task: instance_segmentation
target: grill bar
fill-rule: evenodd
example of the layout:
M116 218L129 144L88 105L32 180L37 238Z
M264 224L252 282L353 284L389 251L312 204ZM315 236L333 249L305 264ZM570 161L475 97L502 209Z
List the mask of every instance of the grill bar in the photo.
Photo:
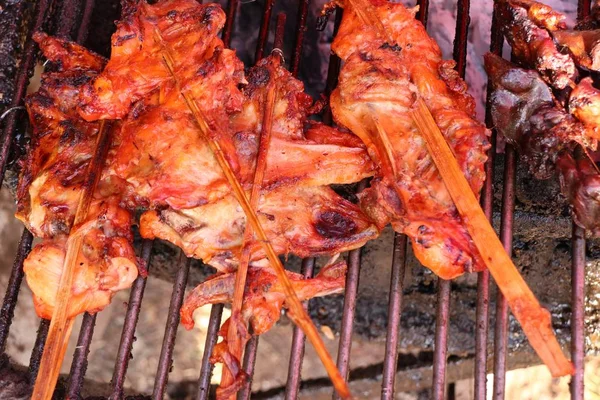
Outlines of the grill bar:
M217 341L217 335L221 322L224 305L222 304L214 304L211 308L207 333L201 366L201 371L198 383L198 387L196 396L196 400L204 400L208 399L210 388L210 381L213 365L210 360L214 347Z
M337 361L337 365L342 377L347 379L349 374L350 355L352 342L352 338L353 324L355 312L359 279L360 265L361 249L356 249L349 252L348 259L348 268L345 286L344 303L342 318L338 352ZM333 396L334 400L340 399L338 393L334 391ZM365 183L364 180L360 185L359 191L364 189Z
M446 374L447 342L448 333L449 311L451 288L451 281L440 279L438 277L438 294L437 299L436 322L433 367L433 378L432 389L433 399L443 399L445 392Z
M305 348L305 343L306 339L302 330L295 326L293 332L288 373L285 396L286 400L292 400L296 398L300 389L301 377L301 372ZM314 258L303 259L301 272L305 278L312 278L314 272L315 262ZM308 310L309 304L305 301L305 309Z
M32 33L42 29L49 6L50 0L41 0L38 4L32 29L28 32L23 56L18 71L15 86L14 97L11 103L11 108L21 105L26 92L30 74L33 68L36 57L36 45L32 38ZM3 182L10 150L15 134L18 112L12 112L6 117L6 121L2 137L2 142L0 146L0 183Z
M257 45L255 56L255 63L262 59L264 55L264 51L266 46L269 30L269 25L271 17L274 0L267 0L265 6L262 18Z
M572 241L572 302L571 307L572 311L571 322L571 358L575 369L575 373L571 379L570 385L571 399L576 400L584 400L584 379L585 335L585 270L586 258L585 249L586 245L585 236L585 231L573 222ZM578 20L588 17L591 9L591 0L579 0L578 5L577 16Z
M31 248L33 238L30 232L24 228L21 238L11 272L0 315L0 353L4 353L8 336L10 326L12 322L21 284L24 276L23 269L23 262Z
M182 304L188 277L191 261L182 251L180 253L179 266L172 293L161 351L160 355L152 398L155 399L163 399L168 381L168 376L172 367L172 358L180 317L179 311Z
M307 17L309 6L310 0L299 0L298 12L297 29L294 50L291 62L291 66L290 69L294 77L298 77L300 62L302 58L302 53L306 28Z
M488 269L478 273L477 293L476 316L476 351L474 385L474 398L477 400L487 400L487 348L489 325L489 291L490 275ZM485 214L490 221L492 221L493 209L494 187L493 188L494 165L496 150L496 134L491 116L491 110L489 106L489 101L486 101L486 112L485 117L486 125L491 131L490 143L491 145L487 155L488 159L485 166L486 179L482 193L481 200ZM500 22L498 15L494 8L492 18L490 41L490 52L501 56L503 44L503 37L498 26ZM491 91L490 85L488 82L488 98Z
M504 297L498 289L496 304L496 321L494 337L494 390L493 397L500 400L505 398L506 358L508 334L508 305ZM512 146L507 144L505 150L504 185L502 199L500 238L508 255L512 257L513 221L513 214L515 203L516 158L515 150Z
M70 372L70 376L67 391L67 398L74 399L79 398L79 395L82 388L88 363L87 359L93 334L97 314L90 314L86 312L83 317L79 336L74 354Z
M231 46L231 40L234 22L235 22L235 14L236 16L239 0L229 0L227 12L227 17L223 33L223 40L225 47L230 48Z
M571 398L575 400L584 400L584 367L585 345L585 327L584 323L585 311L584 307L585 303L585 231L573 222L572 243L572 302L571 306L572 310L571 325L571 356L575 369L575 374L572 378L570 384Z
M394 238L389 302L388 309L388 322L384 362L382 380L382 389L381 396L382 400L390 400L394 398L394 387L397 365L399 336L403 294L406 263L406 256L407 240L406 236L395 233Z
M89 25L91 21L92 12L93 12L95 4L95 0L85 0L85 3L83 7L83 11L81 19L80 27L77 34L76 40L78 44L83 44L87 38L89 31Z
M30 359L28 371L29 379L30 382L35 382L39 369L42 355L48 332L50 324L50 320L42 319L41 318L37 333L36 340L33 347L32 352Z
M239 399L242 400L248 400L251 398L252 388L253 375L256 364L257 350L258 349L259 337L258 335L253 335L249 341L245 349L244 354L243 365L244 369L248 375L249 379L248 380L240 392Z
M132 286L120 341L111 382L112 386L112 398L117 399L121 398L123 394L123 387L128 366L131 357L131 353L135 339L135 332L141 308L141 305L148 277L138 276ZM140 257L147 271L149 271L151 263L151 256L153 240L143 240Z

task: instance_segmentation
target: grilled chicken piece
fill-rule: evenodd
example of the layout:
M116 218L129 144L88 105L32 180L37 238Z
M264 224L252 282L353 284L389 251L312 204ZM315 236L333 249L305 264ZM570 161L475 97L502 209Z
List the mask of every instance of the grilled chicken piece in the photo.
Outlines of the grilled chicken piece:
M43 318L51 318L64 261L68 237L73 231L72 226L77 205L82 192L88 165L92 157L98 134L98 123L85 122L77 115L78 96L82 85L91 80L104 65L105 60L75 44L37 33L34 37L45 55L57 68L57 72L43 73L41 90L25 99L33 129L29 151L22 170L17 191L17 216L35 236L43 238L42 242L35 246L23 264L27 281L34 294L34 302L38 315ZM86 311L97 312L107 305L116 291L129 287L138 274L130 229L132 217L129 212L119 207L117 199L97 199L92 203L86 223L73 229L83 234L83 248L79 255L68 312L69 318Z
M129 111L132 103L143 98L165 81L170 81L171 77L163 62L160 44L154 31L158 30L165 41L169 44L176 67L176 73L182 77L189 77L208 73L201 67L212 50L223 46L217 35L225 21L225 14L218 4L203 5L193 0L164 0L152 5L147 4L145 0L124 0L121 20L117 24L117 30L112 38L111 58L103 72L92 82L86 85L81 95L81 115L87 120L123 118Z
M430 109L436 122L454 153L473 191L478 194L485 178L484 168L489 133L485 127L474 119L474 101L466 92L466 85L453 69L454 62L442 61L439 47L427 34L424 27L414 17L415 9L409 10L402 5L381 0L369 0L372 10L381 21L393 44L388 43L378 34L375 26L365 24L353 9L345 10L342 22L332 48L344 61L337 88L332 95L330 101L335 120L359 136L366 145L370 155L380 170L368 189L359 195L361 206L377 223L380 228L391 222L394 229L410 236L415 254L422 263L444 279L450 279L467 272L480 270L485 267L463 223L410 114L416 98L422 98Z
M570 55L561 53L556 47L547 29L564 29L563 17L557 17L558 13L552 13L553 17L546 21L543 17L547 16L549 12L541 12L545 7L538 3L519 0L501 0L495 3L496 10L504 23L501 28L504 35L512 48L514 54L524 63L537 69L547 83L558 89L563 89L568 86L572 86L577 74L575 64ZM560 34L554 31L554 35Z
M329 255L353 249L361 246L378 235L378 230L357 206L342 198L328 187L295 187L283 186L271 191L263 191L257 212L260 221L275 251L279 254L292 253L300 257L309 257L319 255ZM160 238L168 241L183 249L187 256L201 259L222 272L230 272L237 268L246 221L246 217L233 196L229 196L219 201L198 208L179 210L167 209L162 211L152 210L142 215L140 222L140 232L144 238ZM266 256L260 243L254 241L251 246L251 264L267 266Z
M553 36L558 44L567 48L577 64L591 70L598 71L600 70L600 29L596 30L578 31L565 30L553 32Z
M247 376L242 369L239 361L228 350L227 335L230 323L237 323L240 327L237 331L245 333L242 338L244 346L250 337L247 330L248 325L252 327L253 334L259 335L268 331L280 318L282 309L286 307L284 291L276 276L266 268L259 268L251 267L248 271L248 282L241 315L241 322L230 318L221 327L218 334L224 339L215 345L211 359L211 363L222 362L236 379L229 387L221 387L217 389L217 398L221 399L228 398L236 393L246 382ZM235 277L234 273L214 275L198 286L188 295L180 312L182 324L189 330L194 326L193 313L196 309L204 305L222 303L231 303L233 299ZM300 301L342 292L345 285L346 263L342 261L325 267L313 279L305 279L302 275L291 272L286 272ZM293 320L295 315L287 313Z
M276 252L283 254L293 253L301 257L337 253L358 247L377 236L378 230L357 206L342 198L326 185L354 183L373 174L373 165L364 148L353 135L319 124L307 124L308 130L305 136L304 127L312 101L303 91L303 85L279 64L276 57L267 57L248 72L249 85L244 89L246 100L239 114L232 115L230 127L240 163L240 179L248 194L251 189L265 104L266 93L274 84L276 92L271 137L262 191L258 209L258 216ZM246 217L225 182L226 196L221 191L219 200L211 193L201 193L210 198L210 202L196 202L192 199L180 199L178 193L157 190L162 196L175 195L167 201L171 208L150 210L142 216L140 223L141 233L144 237L165 239L182 248L188 256L199 258L223 272L231 271L237 268L246 224ZM159 167L169 157L197 160L190 164L201 165L201 160L212 159L212 154L206 153L148 153L156 166L147 169L149 177L156 174L156 182L149 186L160 187L165 174ZM132 132L133 145L141 155L156 142L156 136L169 130L152 128L153 135L147 135L146 144L140 144L140 135ZM186 147L185 142L200 143L194 126L186 132L180 131L176 140L181 142L180 148ZM266 262L262 246L256 242L251 245L251 263ZM149 126L141 115L137 120L141 126ZM188 170L188 180L197 175ZM178 170L171 169L171 176ZM152 199L152 204L161 204Z
M485 57L485 67L493 87L490 99L494 124L506 139L517 147L521 157L534 175L539 179L547 179L553 175L558 154L564 150L570 151L578 144L595 151L597 145L598 132L595 127L586 126L564 110L561 106L556 104L550 89L537 72L519 68L498 56L488 53ZM589 107L573 100L575 105L574 113L585 110ZM573 93L578 94L577 88Z
M580 226L586 229L596 236L600 236L600 174L597 169L590 160L585 158L577 161L568 153L562 153L558 159L557 163L562 193L567 199L570 205L574 221Z
M589 160L575 161L571 155L578 144L592 150L596 149L598 133L595 114L595 104L585 100L590 91L595 94L590 82L584 79L572 92L569 103L570 111L588 124L583 124L555 103L549 88L536 71L521 69L493 54L485 54L485 66L493 88L490 98L493 121L499 132L512 143L516 145L522 159L538 179L551 178L557 170L560 180L563 194L569 201L576 223L595 234L599 234L600 186L600 175Z
M82 249L77 260L67 314L69 319L83 312L95 313L101 310L110 303L112 297L117 291L129 288L138 275L137 263L132 244L133 238L130 227L133 222L131 213L119 207L116 200L98 200L90 207L89 216L84 224L74 229L84 237ZM24 262L24 271L27 282L34 295L34 303L37 314L42 318L51 319L61 276L67 245L68 235L61 234L48 238L44 238L31 252Z

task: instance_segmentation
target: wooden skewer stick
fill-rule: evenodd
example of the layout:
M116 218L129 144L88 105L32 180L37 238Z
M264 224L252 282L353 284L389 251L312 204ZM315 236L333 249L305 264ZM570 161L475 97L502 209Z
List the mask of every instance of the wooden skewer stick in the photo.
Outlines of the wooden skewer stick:
M424 138L429 152L436 165L470 235L486 265L506 299L514 315L521 325L532 346L555 378L574 373L572 362L566 359L552 330L550 314L546 309L542 308L505 251L495 232L482 210L454 156L423 100L419 98L416 102L416 107L412 112L412 117L419 131Z
M270 263L283 287L286 298L286 304L294 316L294 320L303 331L313 345L329 376L335 389L342 398L350 398L351 396L348 386L328 352L315 326L297 296L286 274L283 266L272 246L240 183L231 168L210 126L206 117L199 108L191 95L183 89L175 73L173 59L159 31L155 28L155 34L157 41L161 46L163 61L192 115L202 138L206 141L232 188L234 195L238 201L264 250ZM216 124L214 129L219 129Z
M375 8L372 4L370 0L347 0L351 6L353 10L366 26L370 26L375 28L377 34L389 44L392 45L394 42L387 32L383 23L378 16Z
M238 329L239 324L235 320L235 318L241 318L241 314L247 274L250 260L250 246L253 235L253 228L248 224L245 229L242 251L236 277L232 306L231 319L227 336L229 352L235 356L240 363L244 344L241 339ZM267 163L267 159L272 129L275 102L277 95L276 82L270 82L266 95L257 157L250 200L250 205L255 213L257 210L262 186ZM225 387L232 383L234 378L228 370L224 368L221 381L221 385ZM281 57L276 57L276 60L281 61Z
M48 400L52 398L73 325L74 319L68 317L68 307L71 295L74 274L79 253L83 243L83 232L77 229L82 224L86 221L89 209L110 144L110 124L102 120L100 123L95 151L87 169L86 176L76 211L71 232L66 244L66 253L47 338L42 356L39 372L35 384L32 396L33 400Z

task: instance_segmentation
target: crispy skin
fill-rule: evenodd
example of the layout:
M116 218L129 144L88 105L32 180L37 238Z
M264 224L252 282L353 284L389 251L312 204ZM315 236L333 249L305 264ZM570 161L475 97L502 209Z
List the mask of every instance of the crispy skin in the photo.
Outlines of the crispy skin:
M592 150L596 148L598 135L596 129L585 125L568 113L555 102L550 89L537 72L519 68L498 56L488 53L485 57L485 67L493 87L490 99L494 124L502 135L513 144L516 145L522 159L538 179L547 179L553 175L558 154L564 150L571 151L577 143Z
M564 153L558 158L557 165L562 192L569 202L574 221L580 226L586 229L596 236L600 236L600 174L597 169L589 159L582 159L577 161L568 153Z
M537 69L547 83L558 89L562 89L573 84L577 74L574 61L568 54L562 54L558 50L546 28L564 28L564 24L543 23L543 19L537 18L535 13L531 14L531 10L539 10L539 7L525 6L523 1L503 0L495 2L495 7L503 23L501 28L515 55L524 63ZM557 18L551 18L552 22ZM535 2L525 2L531 4Z
M484 265L461 220L450 196L409 113L417 97L423 98L451 148L475 193L479 193L485 177L483 168L486 158L488 132L482 124L474 120L474 101L466 92L466 85L454 70L452 62L442 61L439 48L420 23L414 19L414 10L407 10L403 5L379 0L369 0L395 44L384 43L372 27L366 28L358 16L351 10L345 10L343 20L332 48L344 61L339 83L330 100L334 117L339 124L347 127L362 139L380 171L369 188L360 194L361 206L377 223L380 228L390 222L396 231L410 236L415 254L423 264L445 279L453 278L463 273L483 269Z
M65 257L67 241L72 226L77 205L82 192L88 164L92 157L98 133L98 124L83 121L77 114L78 95L82 85L91 80L104 65L105 60L75 44L38 33L34 37L47 59L57 67L57 71L43 74L41 87L38 92L27 97L26 102L33 130L29 149L20 178L17 193L17 218L21 219L34 235L44 239L34 247L24 263L24 271L29 287L33 290L36 310L40 317L50 319ZM116 291L129 287L138 274L130 229L133 216L118 205L119 198L93 201L86 223L75 229L84 235L84 244L76 267L68 316L73 317L83 312L97 312L106 306Z
M129 111L131 104L147 95L162 83L172 80L163 63L159 47L153 30L157 29L173 51L173 57L177 66L177 74L183 77L190 77L202 72L197 69L205 61L207 52L221 44L216 35L225 22L225 14L217 4L202 5L194 0L165 0L149 6L144 0L124 0L123 5L123 15L112 38L111 58L104 70L93 83L87 84L81 94L81 116L87 120L123 118Z
M117 291L129 288L138 275L137 263L132 244L133 239L130 227L133 221L130 213L119 207L115 201L104 201L100 200L91 205L87 221L76 229L84 235L82 250L78 257L67 314L69 319L83 312L95 313L101 310L110 303L111 298ZM51 238L46 238L32 250L24 263L24 270L27 282L34 295L34 303L37 314L42 318L51 319L66 252L67 235L59 235Z

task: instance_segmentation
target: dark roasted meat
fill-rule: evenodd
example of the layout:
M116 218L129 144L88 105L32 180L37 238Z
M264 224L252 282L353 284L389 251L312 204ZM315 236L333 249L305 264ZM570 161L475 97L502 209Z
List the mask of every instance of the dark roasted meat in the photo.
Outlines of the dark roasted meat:
M501 28L504 35L512 48L514 55L525 64L535 67L540 73L546 82L559 90L572 85L577 73L574 61L568 54L562 54L557 48L550 34L546 29L555 30L566 28L563 21L564 17L545 6L532 1L514 0L500 0L494 4L503 24Z
M550 89L536 71L522 69L499 57L492 54L485 54L485 64L493 89L490 98L493 122L498 131L510 142L515 145L522 159L536 178L545 179L552 177L556 171L560 177L562 191L569 202L576 222L581 226L596 234L598 233L598 220L597 215L600 208L600 196L598 196L598 184L600 175L589 160L574 161L572 154L579 145L586 149L594 150L597 146L598 130L596 111L597 101L596 90L587 79L582 80L572 92L569 101L570 114L555 101Z
M466 92L466 85L453 68L453 62L443 61L438 46L427 34L421 23L414 19L415 9L409 10L402 5L381 0L369 0L372 10L381 21L393 44L387 43L374 25L367 25L353 9L345 10L342 22L332 48L344 61L338 85L330 100L334 117L338 123L348 128L362 139L379 170L370 187L360 194L360 205L377 223L380 228L390 223L397 232L405 233L410 237L415 254L422 263L444 279L454 278L465 272L480 270L485 267L428 152L427 148L410 115L415 99L422 98L430 109L438 126L452 149L474 193L479 193L485 178L484 167L488 145L486 128L474 119L474 101Z

